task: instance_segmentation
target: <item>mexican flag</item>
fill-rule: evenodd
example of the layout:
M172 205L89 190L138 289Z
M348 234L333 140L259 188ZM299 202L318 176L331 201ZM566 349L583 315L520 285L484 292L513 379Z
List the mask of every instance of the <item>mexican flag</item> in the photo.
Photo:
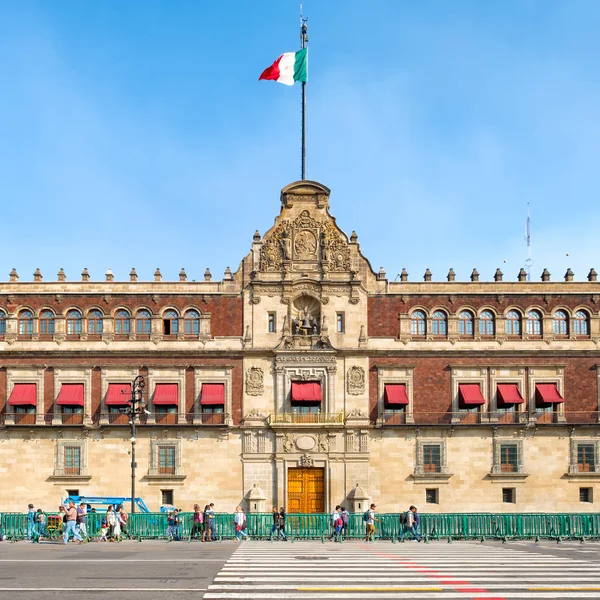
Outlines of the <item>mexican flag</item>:
M307 82L307 49L305 48L297 52L284 53L269 67L265 69L258 80L273 80L291 86L296 81Z

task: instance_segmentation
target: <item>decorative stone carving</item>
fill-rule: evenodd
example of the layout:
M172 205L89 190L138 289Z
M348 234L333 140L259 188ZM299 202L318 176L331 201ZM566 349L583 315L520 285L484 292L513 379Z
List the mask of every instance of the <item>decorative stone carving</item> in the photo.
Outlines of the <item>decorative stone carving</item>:
M360 409L356 408L351 411L347 414L347 418L350 419L367 419L369 418L367 414L363 411Z
M314 466L314 459L308 454L303 454L300 458L299 462L301 467L310 467Z
M314 437L310 436L301 436L296 439L296 445L299 450L304 451L308 451L313 449L316 445L316 441Z
M253 421L263 421L266 419L266 415L262 413L259 410L255 409L251 409L244 417L244 423L247 423Z
M292 435L288 433L288 434L285 435L283 442L283 450L288 453L293 451L294 449L294 440Z
M358 366L352 366L347 372L347 392L352 395L357 395L365 393L365 373L363 368Z
M264 392L264 374L262 368L258 367L250 367L246 372L246 394L254 396L262 395Z
M326 434L321 434L319 437L319 441L318 446L319 452L326 453L330 452L329 451L329 440Z

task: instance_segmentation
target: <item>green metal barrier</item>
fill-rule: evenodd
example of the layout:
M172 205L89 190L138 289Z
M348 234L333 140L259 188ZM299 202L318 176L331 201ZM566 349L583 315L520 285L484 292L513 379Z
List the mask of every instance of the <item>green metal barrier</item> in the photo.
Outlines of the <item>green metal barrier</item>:
M420 533L425 540L474 540L496 539L505 541L514 540L587 540L600 539L600 513L552 514L546 513L445 513L441 514L421 514ZM309 539L326 541L332 534L330 514L288 514L286 520L286 535L289 540ZM130 515L127 528L122 537L138 540L153 539L169 539L166 513L135 513ZM27 540L27 513L0 513L0 528L7 541ZM403 527L398 513L387 514L377 513L375 539L397 541L403 537ZM249 514L247 518L250 538L266 540L276 539L276 535L272 535L273 518L271 513ZM235 538L234 514L216 513L215 518L215 532L219 540ZM343 539L364 539L365 527L362 514L350 514L348 525L341 534ZM62 535L62 515L58 513L46 513L45 530L42 539L59 539ZM104 515L100 513L87 513L86 526L89 540L99 539L101 531L101 523ZM193 513L179 513L179 539L189 541L193 524Z

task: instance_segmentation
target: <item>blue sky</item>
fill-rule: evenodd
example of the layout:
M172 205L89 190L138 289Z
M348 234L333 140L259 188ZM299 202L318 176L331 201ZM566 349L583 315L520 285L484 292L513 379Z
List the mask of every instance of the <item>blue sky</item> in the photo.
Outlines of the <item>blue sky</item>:
M14 266L26 281L38 266L50 281L63 266L69 279L79 279L83 266L98 280L110 266L120 281L133 266L144 280L159 266L165 279L175 279L182 265L191 279L200 279L207 266L218 280L228 264L234 270L249 250L254 230L267 231L279 211L279 189L300 177L300 90L256 78L281 53L299 48L299 5L292 0L42 0L0 0L0 194L4 225L0 239L0 281ZM600 272L599 230L600 144L600 3L595 0L412 1L394 0L304 0L304 10L309 19L309 69L307 125L307 177L331 187L331 211L347 234L356 229L362 249L376 271L383 265L391 279L405 266L414 281L429 267L435 280L442 280L451 266L463 281L475 266L486 281L499 266L512 281L526 258L524 228L528 201L533 221L533 280L547 267L556 281L570 266L581 281L593 265Z

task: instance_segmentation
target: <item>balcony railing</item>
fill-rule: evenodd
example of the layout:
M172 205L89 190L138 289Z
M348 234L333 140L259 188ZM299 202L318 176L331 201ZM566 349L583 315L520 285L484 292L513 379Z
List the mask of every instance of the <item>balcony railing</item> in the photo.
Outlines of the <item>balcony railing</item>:
M344 425L344 417L343 413L327 413L317 412L315 413L272 413L269 417L269 425L311 425L315 424L326 425Z
M136 425L144 426L149 425L187 425L223 426L229 424L229 415L226 413L186 413L182 415L178 413L153 413L140 415L136 421ZM111 425L129 425L129 416L124 413L100 413L100 423Z

